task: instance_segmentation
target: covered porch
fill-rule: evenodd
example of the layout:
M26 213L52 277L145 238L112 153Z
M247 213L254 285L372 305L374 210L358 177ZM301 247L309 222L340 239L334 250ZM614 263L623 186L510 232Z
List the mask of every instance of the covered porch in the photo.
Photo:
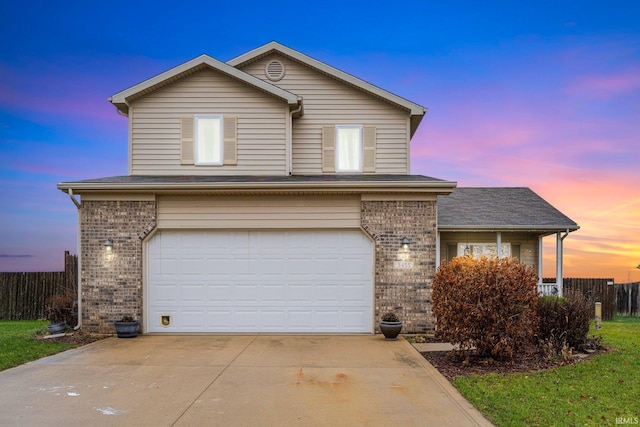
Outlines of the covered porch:
M476 257L482 256L514 257L524 264L534 267L538 273L539 280L538 287L540 293L544 295L562 295L564 268L563 264L564 242L570 233L579 229L578 225L528 188L458 188L449 196L438 196L438 221L436 251L436 266L457 256L470 255ZM543 283L543 238L553 238L555 242L555 283Z

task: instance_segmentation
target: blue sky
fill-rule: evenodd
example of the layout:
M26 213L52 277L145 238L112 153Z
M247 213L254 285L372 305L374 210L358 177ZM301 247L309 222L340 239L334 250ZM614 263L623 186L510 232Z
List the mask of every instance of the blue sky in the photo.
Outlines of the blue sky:
M127 123L107 100L109 96L203 53L224 61L274 40L430 108L412 143L412 172L457 181L462 186L529 186L582 226L566 240L566 274L575 277L615 277L618 282L640 280L640 193L640 18L640 2L635 0L604 2L423 2L391 4L387 2L223 2L112 1L97 5L81 2L5 1L0 4L0 253L0 271L60 270L64 250L76 251L77 210L67 196L55 188L57 182L127 174Z

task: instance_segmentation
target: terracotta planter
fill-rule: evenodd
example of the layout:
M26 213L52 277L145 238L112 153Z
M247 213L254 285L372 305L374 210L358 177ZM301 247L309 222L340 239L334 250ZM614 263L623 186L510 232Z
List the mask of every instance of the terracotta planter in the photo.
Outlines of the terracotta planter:
M402 327L402 322L393 322L381 321L379 325L381 331L385 337L385 340L397 340L397 336L400 334Z
M114 323L117 335L120 338L130 338L137 337L139 329L139 321L126 322L120 321L115 321Z

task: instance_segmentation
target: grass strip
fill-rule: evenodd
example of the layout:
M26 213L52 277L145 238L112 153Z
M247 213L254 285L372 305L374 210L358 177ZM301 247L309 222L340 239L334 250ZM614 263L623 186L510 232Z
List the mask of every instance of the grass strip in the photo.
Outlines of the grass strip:
M48 341L41 341L35 340L35 336L38 331L45 331L48 321L0 321L0 371L10 368L50 355L58 353L65 350L77 346L73 344Z
M459 377L453 382L463 395L497 426L561 426L588 425L601 426L627 424L639 424L640 414L640 345L640 318L618 318L604 323L600 331L591 330L590 335L602 335L604 345L613 348L609 353L595 356L577 364L531 373L477 375L468 377Z

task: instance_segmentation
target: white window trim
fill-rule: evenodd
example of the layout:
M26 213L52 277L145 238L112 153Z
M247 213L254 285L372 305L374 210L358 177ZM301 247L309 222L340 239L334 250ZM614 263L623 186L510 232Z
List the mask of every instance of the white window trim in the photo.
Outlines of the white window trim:
M470 243L457 243L457 256L464 256L468 254L472 255L475 259L479 259L480 255L485 255L489 257L496 256L497 249L497 245L495 242L475 243L468 242ZM501 245L502 250L501 252L502 258L510 257L512 252L511 243L503 243Z
M335 125L335 173L362 173L363 169L363 125ZM354 169L340 169L339 166L339 129L358 129L359 133L359 157L358 168Z
M194 115L194 165L201 166L218 166L223 165L224 158L223 155L223 147L224 143L223 140L224 136L223 129L224 123L223 119L223 115L219 114L201 114L199 115ZM218 119L220 123L219 130L220 128L219 141L219 154L220 162L203 162L199 161L198 156L199 151L198 148L198 123L199 119Z

